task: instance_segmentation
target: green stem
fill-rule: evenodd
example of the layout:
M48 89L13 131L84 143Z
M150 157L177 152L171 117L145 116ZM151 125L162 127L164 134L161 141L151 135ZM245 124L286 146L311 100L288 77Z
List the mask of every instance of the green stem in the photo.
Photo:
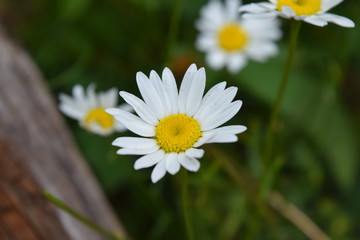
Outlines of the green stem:
M87 218L83 216L64 203L60 200L58 199L50 193L46 191L43 194L49 201L61 209L69 214L76 219L81 222L85 225L97 232L108 239L113 240L123 240L123 239L115 235L111 232L103 228Z
M286 89L290 74L293 64L295 53L301 22L301 21L292 20L291 25L290 43L289 44L288 55L286 61L285 67L279 88L277 96L275 100L271 114L270 120L268 125L265 139L265 143L263 161L263 169L267 169L270 160L272 156L273 150L273 146L276 124L278 120L279 113L281 108L283 99Z
M171 55L172 48L176 40L176 38L178 33L180 18L184 0L176 0L172 14L169 27L167 39L166 59L164 60L168 61Z
M184 168L182 171L181 191L182 205L182 209L184 221L185 226L188 238L188 240L192 240L194 239L193 235L193 231L192 227L191 220L189 213L188 194L188 183L187 172Z

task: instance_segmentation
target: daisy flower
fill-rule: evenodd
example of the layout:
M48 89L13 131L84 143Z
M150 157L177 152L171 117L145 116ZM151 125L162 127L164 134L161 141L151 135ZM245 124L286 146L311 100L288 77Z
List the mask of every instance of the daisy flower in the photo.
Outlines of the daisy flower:
M200 18L196 21L196 26L199 32L196 44L197 49L206 53L205 59L208 65L214 69L218 70L226 66L230 72L235 73L242 69L247 63L249 59L262 62L277 54L278 50L274 41L281 37L281 33L277 19L270 20L261 18L257 19L241 19L238 10L241 1L235 0L227 0L223 3L218 0L212 0L200 10Z
M121 91L120 96L133 107L138 116L117 108L111 108L106 111L111 114L127 128L141 137L120 137L114 140L113 145L120 147L117 154L145 155L136 160L134 168L139 169L155 166L150 176L153 183L161 179L167 172L173 175L179 171L181 166L190 171L196 172L200 167L199 159L204 155L204 150L197 148L206 143L223 142L237 142L237 134L246 130L246 126L236 125L219 127L233 117L240 109L242 101L233 101L237 91L236 87L225 88L226 83L222 82L214 86L203 97L206 79L204 68L197 69L196 65L192 64L187 70L184 76L179 91L172 73L167 67L163 70L161 78L155 71L151 71L149 78L139 71L136 76L137 84L144 101L127 92Z
M319 26L326 26L330 22L334 23L341 26L351 28L355 26L353 21L345 17L329 13L327 11L339 4L344 0L269 0L269 2L253 3L245 5L239 8L240 12L249 12L244 17L256 18L261 17L276 17L277 15L286 18L292 18L296 20L301 20L314 25Z
M78 85L74 86L72 91L73 93L73 97L63 94L59 95L60 102L59 107L62 112L69 117L79 121L80 125L89 131L104 136L108 135L116 131L125 131L126 129L123 125L115 120L112 115L108 114L105 110L107 108L116 106L118 99L118 91L115 87L106 92L102 92L98 94L95 93L95 85L91 83L86 90L82 86ZM131 110L131 106L124 104L118 107L125 110Z

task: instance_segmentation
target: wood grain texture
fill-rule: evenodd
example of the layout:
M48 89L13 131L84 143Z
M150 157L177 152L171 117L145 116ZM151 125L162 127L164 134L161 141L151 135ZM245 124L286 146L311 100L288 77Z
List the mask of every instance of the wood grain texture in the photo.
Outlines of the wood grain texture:
M52 96L45 85L42 77L38 70L26 53L9 39L0 26L0 187L0 239L30 239L55 239L98 240L103 238L78 222L68 215L46 202L41 193L45 189L81 213L105 228L124 233L123 229L115 217L88 167L84 161L72 139Z

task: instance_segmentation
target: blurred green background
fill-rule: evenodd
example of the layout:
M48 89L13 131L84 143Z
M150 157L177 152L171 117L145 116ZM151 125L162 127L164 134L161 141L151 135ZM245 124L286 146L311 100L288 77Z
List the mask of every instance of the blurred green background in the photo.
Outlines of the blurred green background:
M151 69L161 73L164 66L170 67L180 81L186 68L194 62L199 66L205 66L207 73L207 89L223 80L239 87L237 98L244 101L243 107L231 123L247 125L248 131L240 135L238 143L226 144L212 144L206 147L207 152L201 162L200 172L189 174L192 216L196 239L276 239L307 239L298 229L275 212L276 224L269 224L246 196L228 176L221 166L221 159L214 160L213 150L224 152L254 176L258 176L260 166L259 155L272 102L276 94L285 59L289 27L288 21L282 19L283 39L278 42L281 54L265 63L252 62L237 75L231 75L225 71L214 71L207 67L203 60L203 54L193 48L197 32L193 24L199 16L199 8L208 1L202 0L182 1L164 0L0 0L0 20L7 30L30 54L44 75L48 85L56 99L59 92L70 93L72 86L79 83L85 86L95 81L98 90L105 90L113 86L139 95L135 81L135 75L138 70L148 75ZM278 127L279 137L274 145L285 162L273 187L304 211L333 239L345 240L360 239L360 180L359 171L360 149L360 32L358 28L348 29L331 24L327 27L321 28L304 23L301 29L295 64L285 98ZM133 171L135 156L118 156L111 143L116 137L130 133L116 134L105 138L91 134L80 128L76 122L66 118L79 147L88 161L128 232L135 239L186 239L181 213L180 192L181 178L168 175L157 184L152 184L150 180L151 169ZM360 1L348 0L335 7L331 12L351 18L356 24L360 23ZM174 13L180 13L178 28L170 23Z

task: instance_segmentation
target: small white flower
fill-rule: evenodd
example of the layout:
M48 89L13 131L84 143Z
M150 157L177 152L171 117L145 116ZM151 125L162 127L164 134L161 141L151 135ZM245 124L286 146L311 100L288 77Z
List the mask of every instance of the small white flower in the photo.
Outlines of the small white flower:
M196 23L196 27L200 32L195 46L201 51L206 53L205 59L208 65L214 69L218 70L226 66L230 72L235 73L241 70L247 63L248 59L263 62L278 53L278 49L274 41L281 37L281 33L277 19L267 20L269 19L241 19L238 10L241 1L235 0L225 0L224 4L218 0L211 0L208 4L203 7L200 12L200 18Z
M60 102L59 107L62 112L69 117L78 120L80 125L89 131L97 134L105 136L117 131L126 131L125 127L114 119L112 115L108 114L105 110L107 108L116 106L118 99L118 91L115 87L106 92L102 92L98 94L95 93L95 84L90 84L86 91L82 86L78 85L74 86L72 91L73 93L73 97L63 94L59 95ZM124 104L119 107L125 110L131 110L131 106Z
M144 101L129 93L121 91L120 96L133 107L138 116L123 110L114 108L106 109L111 114L127 128L141 137L119 137L112 144L122 148L117 151L118 154L144 155L135 162L134 169L148 168L155 165L151 175L152 182L157 182L168 172L173 175L180 171L180 165L190 171L196 172L200 167L200 163L197 159L203 156L204 150L197 148L206 143L223 142L237 142L237 134L246 130L245 126L237 125L218 127L233 117L240 109L242 101L233 101L237 91L237 87L230 87L225 89L226 83L222 82L214 86L203 97L206 79L204 68L197 69L196 65L192 64L185 74L179 92L172 72L167 68L163 69L162 79L155 71L151 71L149 78L139 71L136 76L137 84Z
M353 21L345 17L329 13L326 12L343 1L344 0L269 0L269 2L252 3L243 6L239 8L239 12L246 12L249 14L244 14L244 18L272 18L278 16L276 15L286 18L292 18L296 20L301 20L314 25L322 27L327 25L330 22L334 23L341 26L351 28L355 26Z

